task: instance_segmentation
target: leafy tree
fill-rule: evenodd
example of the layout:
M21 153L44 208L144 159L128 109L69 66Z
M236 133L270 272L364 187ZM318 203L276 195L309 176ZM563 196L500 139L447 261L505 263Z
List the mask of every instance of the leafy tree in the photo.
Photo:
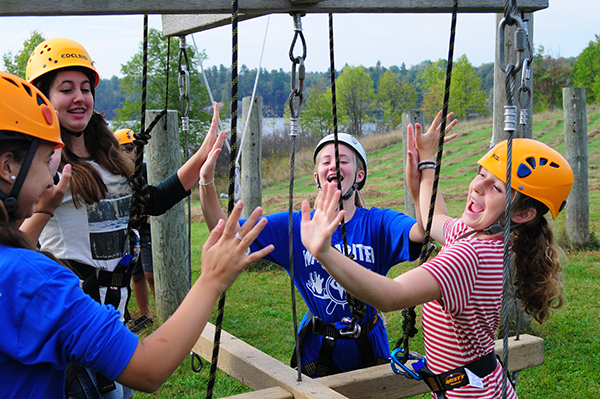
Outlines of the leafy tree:
M402 113L406 112L416 107L418 97L416 89L404 79L397 76L390 69L385 71L380 79L378 90L376 96L379 108L383 111L383 123L385 127L393 129L401 123L402 117Z
M582 87L586 89L586 100L588 104L599 103L600 105L600 35L595 35L595 41L590 41L588 45L578 57L573 66L573 86Z
M361 136L363 133L363 124L372 120L369 113L373 108L374 91L373 82L362 66L355 67L349 66L345 66L337 81L336 95L338 100L338 116L342 118L347 117L349 122L348 130L350 134Z
M476 74L476 70L470 63L466 55L462 55L453 65L452 76L452 80L450 88L450 96L449 111L454 112L456 117L461 119L473 113L480 114L486 112L486 102L487 96L485 92L481 87L481 80ZM421 77L423 84L424 91L422 108L426 114L426 120L432 118L443 106L447 61L441 59L431 65L423 73Z
M109 79L101 79L100 84L96 87L95 106L96 111L104 113L107 120L111 121L116 117L118 108L119 108L124 100L124 96L120 89L120 82L118 76L114 76Z
M333 115L331 99L331 87L323 90L316 86L312 86L308 91L307 97L303 106L300 122L304 132L309 132L310 136L314 138L322 137L333 132Z
M157 29L150 29L148 36L147 87L146 109L165 109L165 96L167 81L165 76L168 44L167 40L171 41L169 58L168 95L168 109L181 111L178 83L179 42L178 38L165 38ZM190 66L189 77L190 96L189 100L190 106L189 112L190 126L188 138L188 143L192 148L200 145L205 133L210 117L211 104L205 87L198 70L193 46L188 46L187 51ZM143 71L143 48L140 44L140 51L132 57L128 63L121 65L121 72L124 77L120 80L124 98L121 108L117 112L116 125L124 124L128 121L136 121L133 126L139 130L139 122L141 107L141 99ZM182 58L182 67L185 67L185 59ZM182 143L185 138L181 137Z
M3 59L5 71L26 79L25 73L28 60L36 46L46 40L42 33L35 30L31 32L31 36L23 42L23 47L14 57L11 51L3 55Z
M554 107L562 107L562 88L569 85L569 79L572 74L572 67L568 60L562 57L554 58L550 55L544 53L544 47L540 46L535 52L533 60L533 72L534 76L533 83L533 104L535 112L541 112Z
M450 102L451 107L450 110L454 112L456 117L460 119L464 119L470 114L485 114L487 110L486 105L487 94L481 87L481 79L477 76L475 68L471 64L465 54L458 58L453 66Z

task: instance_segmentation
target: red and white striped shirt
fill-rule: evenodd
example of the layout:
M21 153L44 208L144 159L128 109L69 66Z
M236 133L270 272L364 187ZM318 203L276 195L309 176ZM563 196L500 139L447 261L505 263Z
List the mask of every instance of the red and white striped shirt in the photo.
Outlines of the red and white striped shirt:
M494 350L495 334L499 325L503 283L503 237L483 239L470 237L459 238L470 229L459 219L449 219L444 226L445 243L437 256L421 266L431 273L440 287L441 300L423 304L423 332L428 366L436 375L460 367L481 357ZM469 385L446 392L448 398L502 398L502 369L499 363L496 371L482 379L484 389ZM518 397L508 382L508 398Z

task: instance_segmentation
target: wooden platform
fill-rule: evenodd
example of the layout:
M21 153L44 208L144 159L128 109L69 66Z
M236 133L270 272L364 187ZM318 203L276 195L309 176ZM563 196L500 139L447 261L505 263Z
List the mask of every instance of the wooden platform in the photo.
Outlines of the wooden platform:
M254 392L233 396L229 398L245 399L338 398L385 399L404 398L428 392L428 388L425 383L405 378L394 373L389 365L382 365L317 379L303 378L301 382L297 382L297 371L222 330L218 364L218 368L250 388ZM540 365L544 363L544 354L543 339L525 334L517 341L513 337L509 338L509 356L508 369L512 372ZM194 347L193 351L208 361L211 359L215 326L209 323ZM496 353L502 356L502 340L496 341Z

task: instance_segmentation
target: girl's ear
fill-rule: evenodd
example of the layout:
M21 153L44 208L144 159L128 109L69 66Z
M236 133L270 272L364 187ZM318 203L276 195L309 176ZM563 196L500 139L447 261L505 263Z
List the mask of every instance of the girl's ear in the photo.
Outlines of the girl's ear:
M6 152L0 155L0 180L8 183L12 185L14 182L14 176L18 175L20 168L20 164L17 162L15 160L12 152Z
M357 173L357 177L356 182L359 183L363 181L365 176L365 171L363 170L359 170Z
M537 213L536 209L532 208L528 208L528 209L514 213L511 217L511 221L515 223L525 223L535 218L535 217Z

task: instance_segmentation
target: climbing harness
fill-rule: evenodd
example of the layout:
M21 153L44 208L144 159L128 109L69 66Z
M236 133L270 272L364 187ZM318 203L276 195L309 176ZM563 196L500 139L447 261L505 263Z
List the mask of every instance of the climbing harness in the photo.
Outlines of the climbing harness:
M295 296L294 273L293 244L293 195L295 164L295 155L296 139L299 129L299 120L303 97L303 84L305 76L305 69L304 62L306 58L307 52L306 42L303 35L301 19L304 13L291 14L293 18L294 28L294 35L289 52L289 57L292 63L291 74L290 94L288 98L288 102L291 114L290 127L291 146L290 153L290 173L288 213L288 234L289 250L290 282L295 342L295 356L297 364L301 365L301 351L298 330L297 309ZM302 47L302 56L294 57L294 49L298 38L300 38ZM298 367L297 381L302 381L302 368ZM296 82L296 69L299 65L298 79ZM296 99L296 105L293 103Z

